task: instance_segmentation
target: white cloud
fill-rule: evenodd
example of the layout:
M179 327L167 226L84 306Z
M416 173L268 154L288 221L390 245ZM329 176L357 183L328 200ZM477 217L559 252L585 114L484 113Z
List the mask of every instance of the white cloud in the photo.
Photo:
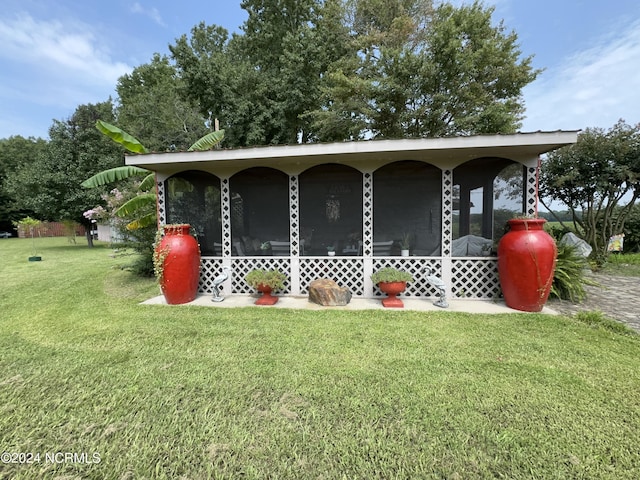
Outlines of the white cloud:
M140 3L136 2L131 6L131 12L144 15L150 18L159 25L163 27L167 26L163 20L161 15L157 8L153 7L148 9L144 8Z
M527 110L523 130L583 129L589 127L610 128L618 119L623 118L629 123L636 123L640 121L640 39L640 20L617 29L614 36L602 38L593 46L566 59L564 64L543 72L537 81L524 89L524 94Z
M25 68L34 68L36 75L73 78L103 85L113 86L121 75L131 71L131 67L124 63L112 60L109 53L96 37L89 26L69 22L64 24L58 20L44 21L35 20L31 16L22 14L12 20L0 19L0 44L4 45L0 52L0 56Z

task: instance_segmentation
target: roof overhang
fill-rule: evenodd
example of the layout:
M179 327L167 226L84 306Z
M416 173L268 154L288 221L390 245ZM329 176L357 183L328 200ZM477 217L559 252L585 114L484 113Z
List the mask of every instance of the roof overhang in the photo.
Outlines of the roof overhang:
M206 151L155 153L126 156L125 165L134 165L167 175L186 170L225 171L236 171L254 166L265 166L287 168L294 166L301 171L312 166L325 163L340 163L352 165L381 164L402 160L415 160L429 162L441 168L452 168L471 159L486 157L501 157L524 163L536 158L540 155L577 142L578 131L557 131L553 132L542 132L420 139L377 140L335 143L304 144L280 146L267 146L231 149L218 149Z

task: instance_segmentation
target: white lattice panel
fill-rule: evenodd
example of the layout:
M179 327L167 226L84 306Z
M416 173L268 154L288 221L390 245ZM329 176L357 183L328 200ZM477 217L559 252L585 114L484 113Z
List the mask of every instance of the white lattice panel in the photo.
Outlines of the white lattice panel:
M212 282L216 277L222 273L223 260L218 257L203 257L201 260L199 287L199 293L213 294Z
M338 285L348 288L353 296L361 297L364 296L364 263L363 259L354 257L330 257L304 257L300 259L300 284L301 294L308 294L308 288L311 281L323 278L334 280Z
M365 256L371 256L373 253L373 178L371 173L364 173L363 176L363 251Z
M373 268L374 272L385 267L391 267L411 273L414 277L414 281L407 284L406 290L399 296L406 297L437 297L437 290L428 283L425 278L428 274L428 268L432 270L431 274L441 278L441 260L437 257L393 257L383 258L375 257ZM387 295L380 291L376 284L374 286L373 296L378 297Z
M442 248L441 255L446 257L451 256L453 212L453 175L452 170L444 170L442 173L442 227L441 244Z
M452 278L453 276L452 296L460 298L487 299L498 298L501 293L498 276L497 267L497 259L493 258L488 259L482 258L468 258L462 259L458 258L453 260Z
M526 169L526 180L525 178L526 186L526 214L532 216L536 214L537 194L537 169L534 167L530 167Z
M299 190L298 175L293 175L289 177L289 197L290 219L290 254L294 257L299 255L300 242L299 227Z
M164 182L156 182L157 190L157 211L158 221L160 225L166 224L166 204L165 193Z
M283 273L288 277L283 288L274 293L283 294L291 293L291 285L289 280L291 276L291 260L287 257L234 257L231 262L232 276L232 293L237 294L248 294L255 293L255 289L247 284L244 279L249 272L254 269L263 269L267 270L276 269Z
M220 182L221 204L222 250L222 255L225 257L230 257L232 244L231 240L231 210L230 187L230 183L228 178L223 178Z

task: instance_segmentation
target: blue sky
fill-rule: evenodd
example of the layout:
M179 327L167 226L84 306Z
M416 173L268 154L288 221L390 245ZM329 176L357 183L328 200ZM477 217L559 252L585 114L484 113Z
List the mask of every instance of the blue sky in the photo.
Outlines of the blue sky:
M168 45L201 21L222 26L236 32L247 17L238 0L137 0L114 0L107 2L92 0L3 0L3 14L0 20L0 139L14 135L47 137L53 119L66 120L80 104L100 102L115 96L115 87L118 77L149 61L154 53L169 54ZM495 21L504 20L505 28L517 31L523 55L535 54L534 66L546 70L523 91L527 110L522 131L583 129L587 127L609 128L621 117L629 123L640 123L640 2L632 0L489 0L484 4L496 6ZM466 0L453 0L458 5Z

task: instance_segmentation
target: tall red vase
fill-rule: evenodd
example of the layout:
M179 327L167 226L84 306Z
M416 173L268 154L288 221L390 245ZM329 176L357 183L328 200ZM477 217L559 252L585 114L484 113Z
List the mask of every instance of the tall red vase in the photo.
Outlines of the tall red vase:
M537 219L512 219L508 221L509 230L502 238L498 247L498 271L502 290L506 305L511 308L529 312L537 312L541 311L548 298L553 280L557 254L557 248L554 239L542 227L547 220Z
M168 304L181 304L193 301L197 296L200 272L200 250L196 239L190 235L190 225L186 224L166 225L163 228L164 236L155 248L155 259L164 259L160 286L163 294Z

